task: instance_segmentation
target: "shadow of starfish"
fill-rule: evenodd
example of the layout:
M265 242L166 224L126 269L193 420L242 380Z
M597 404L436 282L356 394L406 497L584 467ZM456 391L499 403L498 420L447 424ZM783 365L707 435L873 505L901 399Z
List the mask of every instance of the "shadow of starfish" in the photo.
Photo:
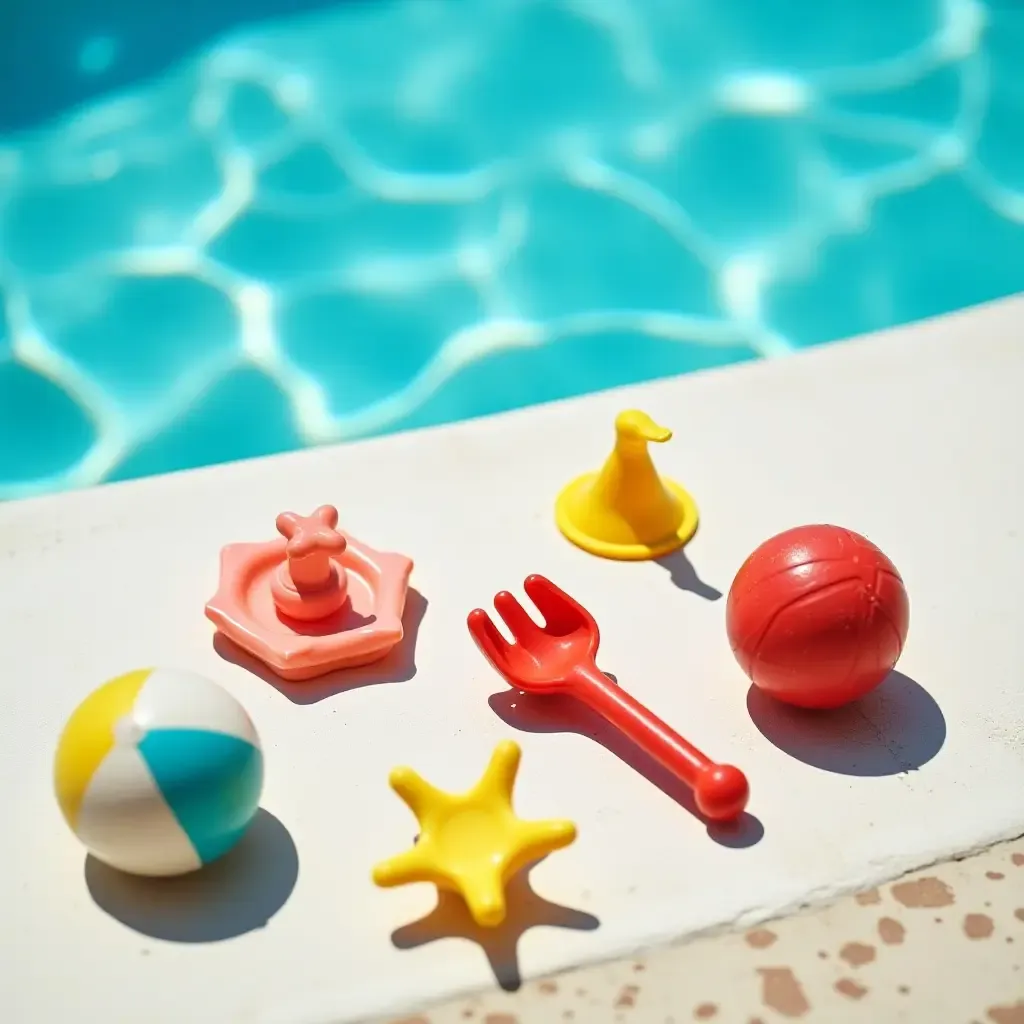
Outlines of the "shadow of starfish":
M505 991L515 991L522 985L522 979L518 962L518 941L531 928L542 926L591 931L599 927L600 921L591 914L551 902L536 894L528 878L533 864L511 879L506 888L508 910L505 921L496 928L484 928L474 922L461 895L438 889L438 903L430 913L416 921L396 929L391 936L392 943L399 949L412 949L444 938L464 938L476 943L484 952L497 982Z

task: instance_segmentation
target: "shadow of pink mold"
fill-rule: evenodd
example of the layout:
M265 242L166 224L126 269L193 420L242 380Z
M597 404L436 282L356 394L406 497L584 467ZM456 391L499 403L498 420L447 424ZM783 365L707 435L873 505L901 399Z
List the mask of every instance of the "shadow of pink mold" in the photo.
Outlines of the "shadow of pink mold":
M333 506L323 505L308 517L285 511L275 521L281 537L266 542L229 544L221 552L219 589L206 606L206 614L218 631L288 681L308 680L335 670L369 664L386 656L403 638L402 620L413 561L402 554L378 552L337 528L338 512Z

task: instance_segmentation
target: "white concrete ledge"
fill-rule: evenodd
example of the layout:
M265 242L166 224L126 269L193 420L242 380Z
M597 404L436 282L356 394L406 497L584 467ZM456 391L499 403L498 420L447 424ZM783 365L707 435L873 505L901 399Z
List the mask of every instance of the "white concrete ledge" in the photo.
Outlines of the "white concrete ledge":
M354 1021L494 982L485 957L473 944L444 940L398 950L391 933L430 911L436 900L428 886L375 890L369 868L412 842L416 823L386 785L389 769L405 762L439 785L459 790L477 778L496 740L513 735L524 747L517 806L524 817L570 817L579 824L579 840L531 872L535 893L577 913L520 913L519 970L528 976L771 913L884 879L914 866L1024 832L1024 643L1022 639L1024 298L784 359L686 377L447 427L0 506L0 630L4 639L2 772L8 922L0 956L4 1018L23 1021L86 1019L311 1024ZM225 684L250 709L267 749L266 816L233 865L158 908L150 888L127 886L91 866L61 820L49 787L53 748L64 718L87 691L113 674L152 663L193 669ZM780 528L812 521L834 521L868 535L895 560L911 592L911 635L897 676L864 704L810 730L790 716L747 704L747 685L724 639L724 592L748 551ZM307 511L323 501L339 505L344 526L374 546L414 557L415 653L385 664L387 685L295 684L286 692L218 654L202 607L216 585L218 550L227 541L272 537L274 515L285 508ZM566 708L550 716L509 694L467 638L465 614L532 572L545 573L590 607L602 627L602 663L618 680L712 756L739 764L752 780L751 819L738 833L716 836L644 774L586 734ZM638 405L677 432L656 454L659 466L692 490L703 519L685 562L625 564L592 559L565 542L552 525L552 501L562 483L605 458L616 412Z

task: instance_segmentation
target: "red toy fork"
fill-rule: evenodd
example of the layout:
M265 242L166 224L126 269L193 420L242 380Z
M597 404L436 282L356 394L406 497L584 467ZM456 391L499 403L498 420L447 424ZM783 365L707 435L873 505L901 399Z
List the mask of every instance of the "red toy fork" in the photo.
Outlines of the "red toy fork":
M469 614L468 627L482 653L509 684L524 691L543 694L570 693L596 712L693 790L697 809L708 819L718 821L734 819L743 812L750 794L747 779L737 767L715 763L601 672L594 661L599 641L599 628L589 612L548 580L535 574L526 580L526 591L544 615L545 627L537 626L508 591L496 595L495 606L515 637L515 643L507 644L483 608Z

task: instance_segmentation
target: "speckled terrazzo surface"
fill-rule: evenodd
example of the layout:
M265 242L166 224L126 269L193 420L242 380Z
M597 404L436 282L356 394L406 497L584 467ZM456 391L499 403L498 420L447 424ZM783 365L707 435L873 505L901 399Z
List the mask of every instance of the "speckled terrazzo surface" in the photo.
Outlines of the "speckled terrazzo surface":
M118 479L460 418L666 374L766 356L987 300L1024 287L1024 91L1024 9L1006 0L835 0L829 3L774 0L385 0L348 4L226 35L163 74L30 131L0 138L0 499ZM81 74L102 75L129 44L101 25L80 43Z
M789 1020L819 1024L885 1024L904 1021L925 1024L1024 1024L1024 838L957 861L936 865L816 910L740 932L710 936L627 960L518 985L513 964L504 953L505 992L497 990L404 1017L387 1019L387 1024L682 1024L694 1021L715 1024L766 1024Z

